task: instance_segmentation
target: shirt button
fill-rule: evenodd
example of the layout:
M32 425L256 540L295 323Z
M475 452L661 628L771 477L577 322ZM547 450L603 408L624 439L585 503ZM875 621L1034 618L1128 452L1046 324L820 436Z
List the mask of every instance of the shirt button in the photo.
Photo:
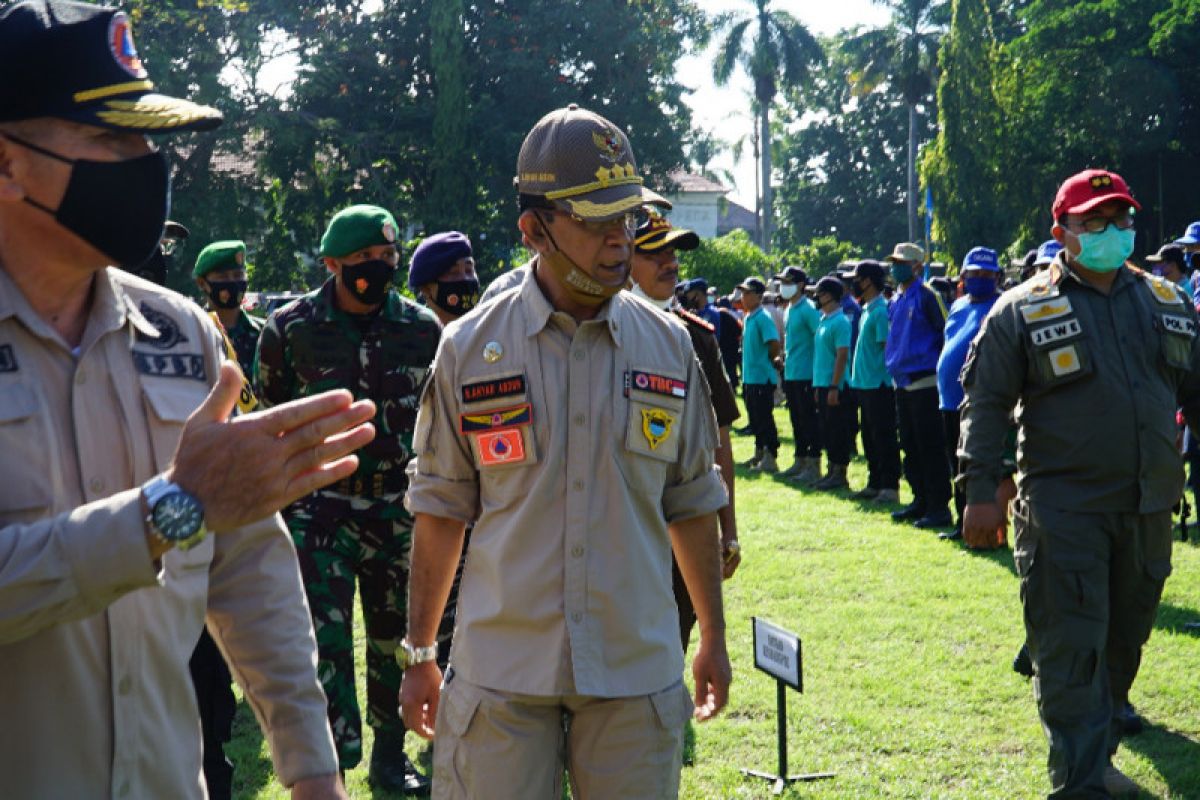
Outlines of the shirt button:
M577 545L572 548L572 555L575 557L580 557L584 554L584 549L581 545Z
M582 349L578 349L574 351L574 356L575 360L580 361L584 360L585 354Z
M581 426L584 425L586 420L584 415L581 413L575 415L574 420L576 424Z
M573 482L573 488L577 491L582 491L584 488L584 484L582 480L577 480Z
M92 478L89 483L90 490L94 493L99 493L103 491L104 487L104 483L102 479L98 478Z
M121 678L118 684L118 693L121 695L127 695L130 693L132 684L131 679L127 676Z
M581 622L583 617L582 613L578 612L574 612L572 615L572 620L577 623Z

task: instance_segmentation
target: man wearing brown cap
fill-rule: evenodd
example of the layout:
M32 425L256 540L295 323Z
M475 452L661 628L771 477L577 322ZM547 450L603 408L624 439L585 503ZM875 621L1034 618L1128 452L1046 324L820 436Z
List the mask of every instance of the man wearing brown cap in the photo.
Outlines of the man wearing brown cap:
M686 327L710 390L713 408L719 429L719 443L715 455L730 502L718 511L723 564L723 579L731 578L741 561L734 505L734 467L729 428L740 415L733 390L723 367L714 325L683 307L670 308L679 272L676 250L695 250L701 241L694 231L673 227L667 218L650 211L635 233L633 258L631 264L631 293L676 316ZM686 650L697 618L677 563L672 566L673 593L679 610L681 645Z
M1065 247L1046 271L1001 296L985 321L962 372L965 392L959 453L967 493L963 532L969 546L983 546L1004 521L997 499L1010 412L1019 408L1019 496L1014 502L1015 552L1039 713L1048 736L1051 797L1100 797L1137 791L1137 786L1110 764L1121 733L1115 705L1123 701L1139 665L1139 649L1148 639L1170 564L1172 541L1171 510L1183 490L1182 460L1176 446L1175 411L1180 405L1193 428L1200 417L1200 349L1196 345L1197 314L1178 287L1126 264L1134 243L1134 212L1140 207L1119 175L1103 170L1086 170L1062 183L1052 207L1054 237Z
M369 441L371 406L338 392L229 421L240 387L238 370L223 362L220 335L195 303L114 267L143 264L158 244L169 207L168 164L144 133L209 129L222 119L215 110L156 94L134 46L127 16L113 9L56 0L10 4L0 15L0 305L0 706L0 779L5 797L202 797L200 725L187 662L205 622L232 666L271 745L276 772L295 797L344 797L313 659L316 649L295 555L276 510L305 492L349 474L355 464L351 452Z
M406 503L415 516L406 667L400 701L408 726L436 740L433 796L441 798L518 798L558 796L565 764L575 798L677 796L683 731L693 705L680 679L683 663L670 577L673 550L698 617L701 639L693 665L698 719L707 719L724 707L730 678L720 594L721 565L716 512L728 502L714 459L718 430L705 382L684 326L626 293L635 210L658 197L644 188L626 135L605 118L571 105L542 117L526 138L518 158L519 227L534 256L524 281L447 328L420 410ZM468 521L475 521L462 579L451 663L443 684L431 650Z

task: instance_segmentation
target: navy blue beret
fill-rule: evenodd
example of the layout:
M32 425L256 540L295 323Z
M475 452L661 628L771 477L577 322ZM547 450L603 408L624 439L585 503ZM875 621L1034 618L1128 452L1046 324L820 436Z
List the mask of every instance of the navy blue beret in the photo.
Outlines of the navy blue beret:
M450 231L434 234L424 239L411 256L408 280L408 286L415 291L419 286L438 280L440 276L454 266L458 260L472 256L471 242L465 234L457 231Z

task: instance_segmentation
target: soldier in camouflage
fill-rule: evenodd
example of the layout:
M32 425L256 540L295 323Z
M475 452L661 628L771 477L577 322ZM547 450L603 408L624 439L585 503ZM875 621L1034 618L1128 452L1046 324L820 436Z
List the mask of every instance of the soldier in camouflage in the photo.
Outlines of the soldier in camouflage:
M208 301L208 307L227 335L236 352L239 365L246 376L251 375L257 342L263 326L263 321L246 313L241 306L248 286L245 243L235 240L212 242L199 253L193 272L195 282Z
M371 784L410 795L427 794L430 785L403 753L404 728L396 704L402 675L393 655L406 630L406 593L412 521L400 502L407 487L405 468L412 454L412 436L420 395L440 339L440 326L431 312L399 296L390 286L400 257L395 219L383 208L359 205L342 210L332 219L321 243L321 255L332 276L319 288L271 314L259 340L255 366L257 395L266 406L340 387L377 403L376 438L358 453L359 467L351 477L299 501L283 512L297 546L320 652L318 671L329 702L329 715L343 770L356 766L362 758L361 718L356 698L353 663L352 601L357 577L367 637L367 722L376 731L369 775Z

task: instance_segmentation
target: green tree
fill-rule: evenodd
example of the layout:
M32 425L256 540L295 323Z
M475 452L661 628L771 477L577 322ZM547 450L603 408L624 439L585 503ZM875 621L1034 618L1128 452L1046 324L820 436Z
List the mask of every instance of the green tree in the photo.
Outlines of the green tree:
M788 251L819 237L831 236L854 243L863 253L889 252L893 244L906 238L904 196L907 110L902 99L890 92L878 91L857 95L849 76L855 66L842 45L850 33L826 42L829 64L815 71L809 86L789 93L785 107L806 110L802 118L787 121L788 132L780 139L778 167L781 177L778 199L779 234L776 239L779 247ZM930 138L936 133L931 115L920 115L920 138Z
M433 123L433 138L437 142L431 166L431 193L425 216L426 228L432 232L461 223L462 212L475 206L478 186L472 179L472 171L469 167L473 160L468 141L469 113L467 91L467 69L463 31L463 0L441 0L430 5L431 61L435 108Z
M875 0L890 10L893 18L887 27L862 31L845 41L844 46L855 66L850 76L856 95L861 96L882 89L901 98L907 108L908 118L906 185L908 240L915 241L918 229L918 189L916 163L921 126L918 120L919 108L931 106L936 82L937 52L945 25L947 5L945 0Z
M746 231L739 229L720 237L703 240L696 250L680 253L680 278L703 277L720 292L727 293L748 276L756 275L765 279L772 275L777 265L775 260L756 245Z
M769 0L754 0L754 14L724 17L717 23L723 34L713 66L713 76L718 85L725 85L739 64L753 82L758 109L761 150L762 240L763 248L770 252L774 224L771 181L772 143L770 123L770 111L781 87L797 86L805 80L811 67L821 62L824 56L820 45L804 25L786 11L768 9Z

